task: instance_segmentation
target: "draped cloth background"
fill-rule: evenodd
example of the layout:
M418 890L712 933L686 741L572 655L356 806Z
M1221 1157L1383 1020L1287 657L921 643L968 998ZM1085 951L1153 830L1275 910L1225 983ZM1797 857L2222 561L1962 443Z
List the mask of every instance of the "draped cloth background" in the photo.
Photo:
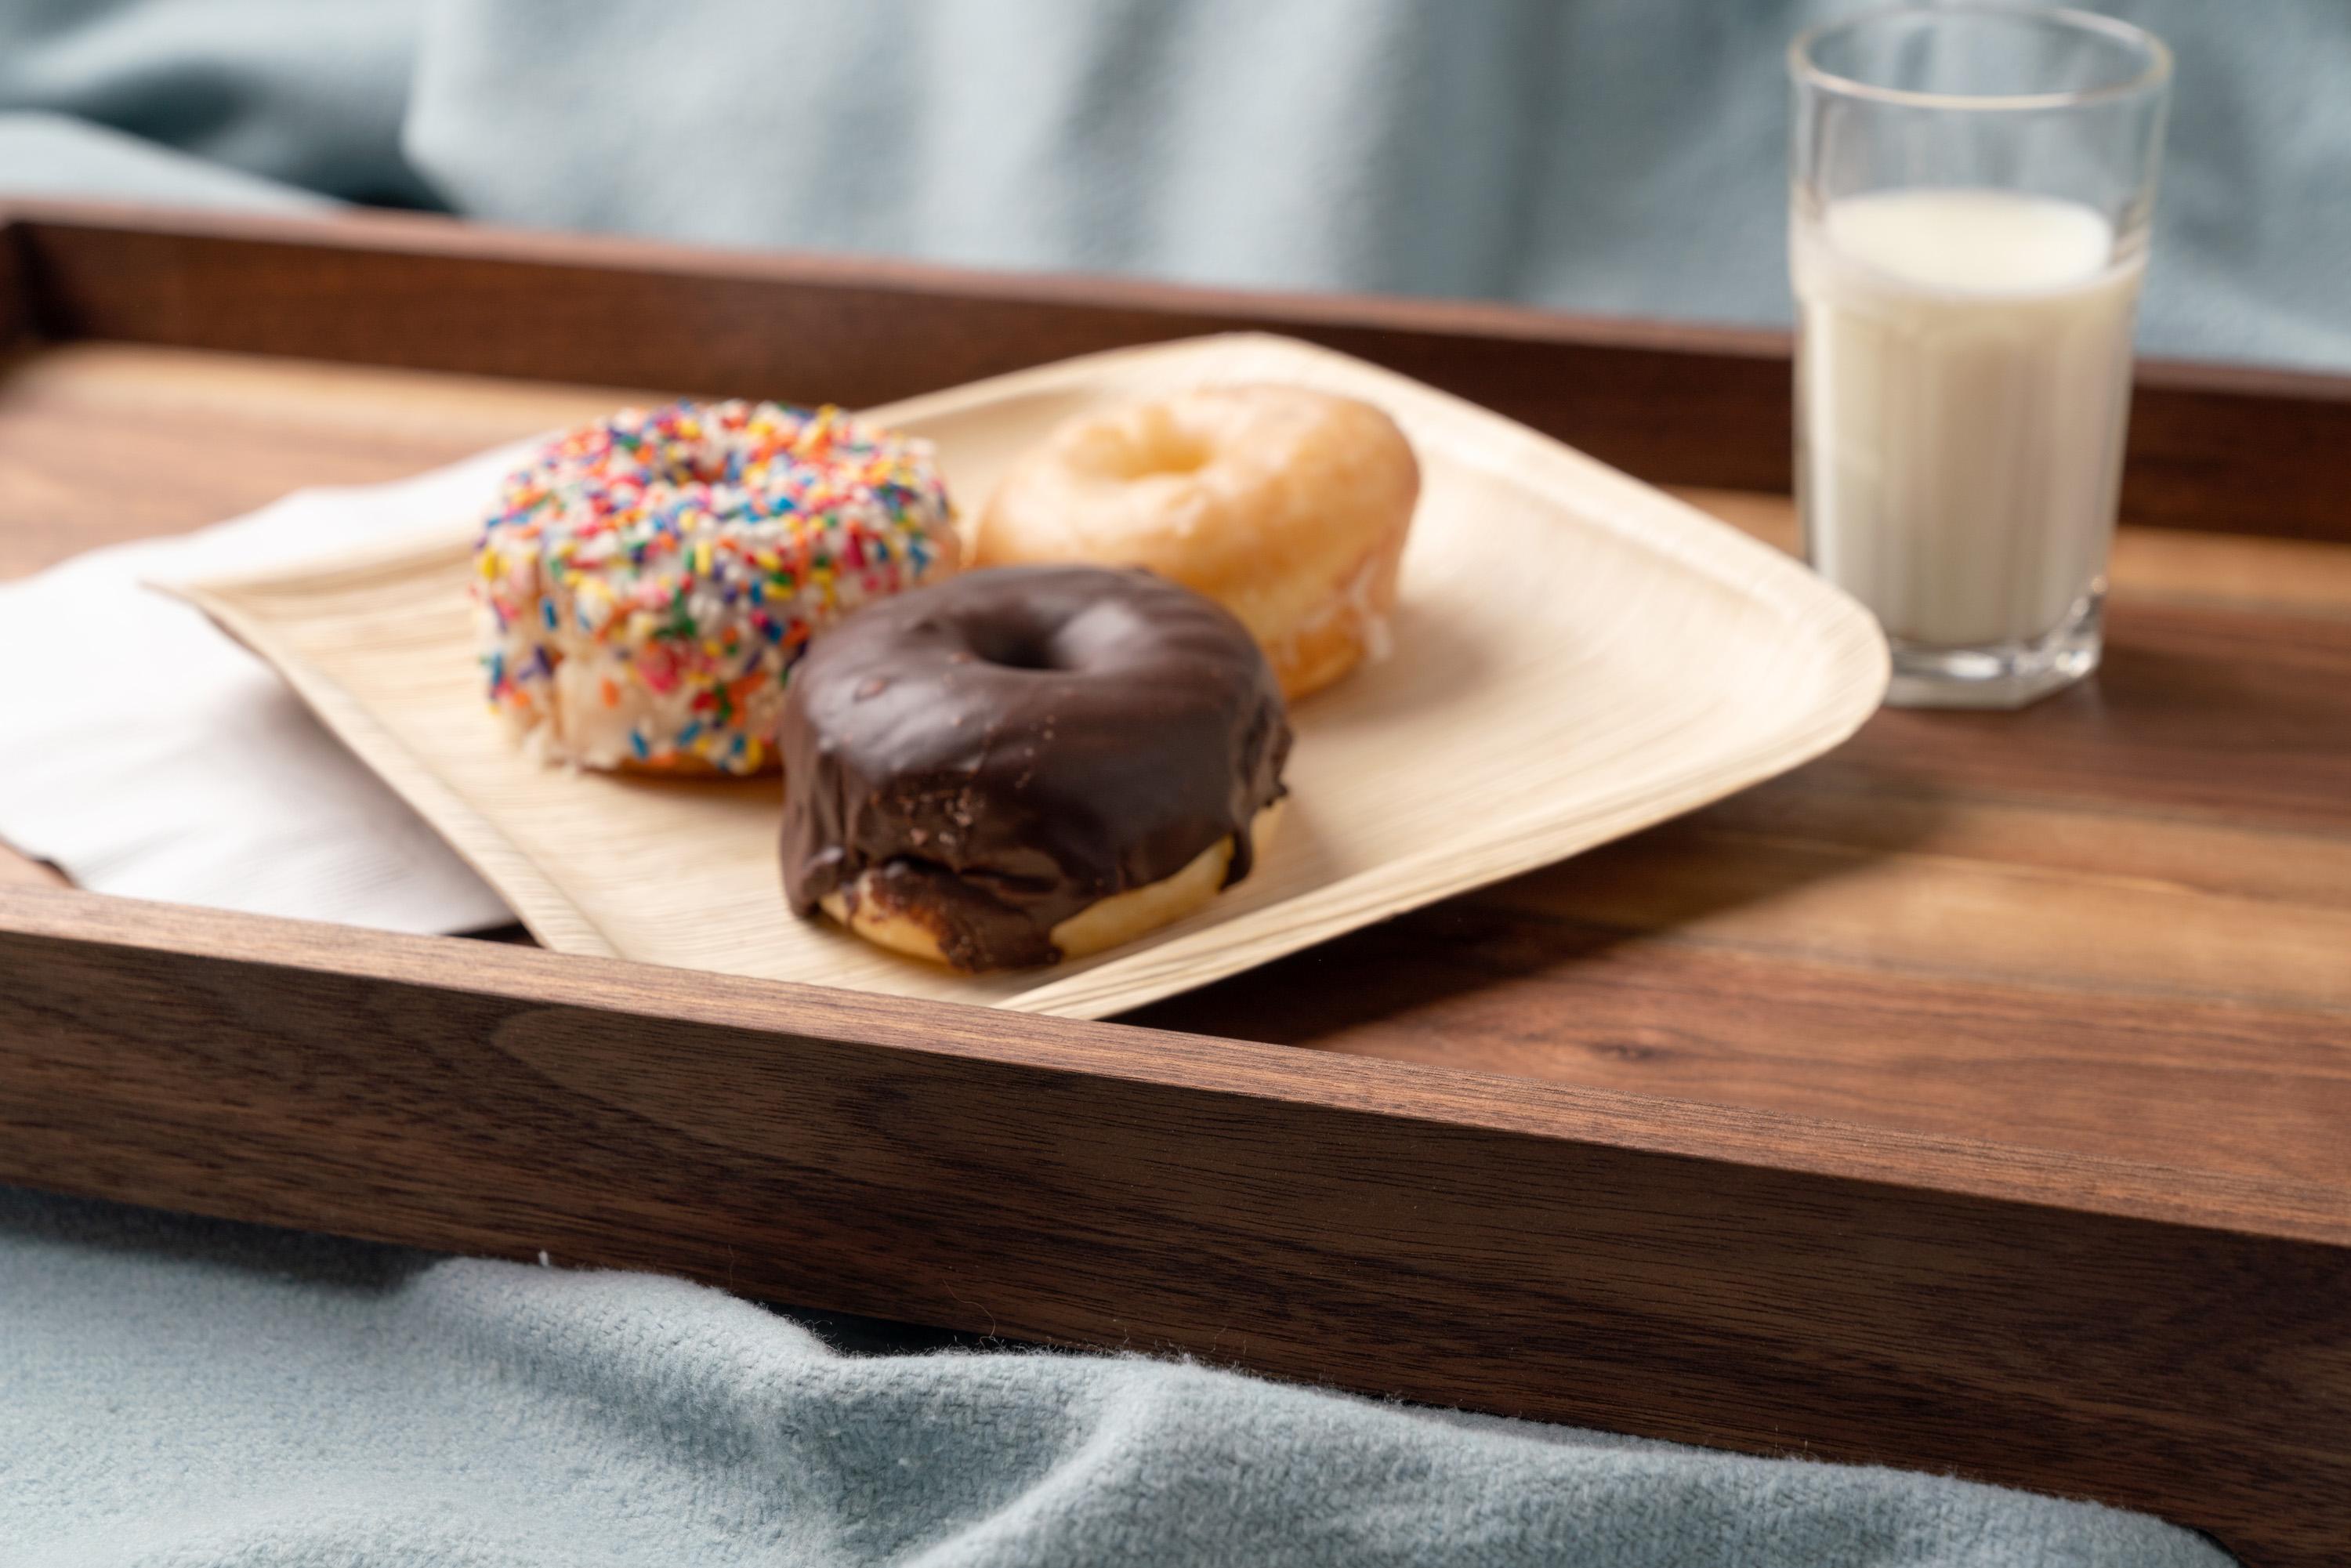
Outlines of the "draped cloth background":
M1804 24L1855 8L1850 0L642 0L634 5L555 0L149 0L0 3L0 110L70 115L262 180L349 199L444 207L486 220L722 242L893 254L991 267L1107 269L1216 283L1500 298L1597 311L1750 322L1784 322L1785 43ZM2149 352L2351 368L2351 6L2335 0L2112 0L2100 6L2164 34L2179 55L2175 110L2142 337ZM0 184L153 192L155 173L118 143L28 149L0 127Z
M1726 1456L1555 1428L1407 1410L1156 1360L1021 1353L840 1355L800 1323L715 1291L664 1279L462 1260L0 1192L0 1563L14 1568L605 1568L789 1564L796 1568L1089 1568L1095 1564L1350 1568L1448 1563L1559 1568L2218 1568L2227 1559L2200 1540L2143 1517L1894 1471Z
M0 1564L1197 1563L2176 1568L2225 1562L2207 1542L2139 1516L1885 1470L1754 1459L1383 1406L1157 1361L1016 1353L841 1354L803 1322L675 1281L451 1260L0 1191ZM1823 4L1616 0L750 0L587 5L548 0L180 0L120 5L0 3L0 189L262 207L359 201L439 208L500 222L1250 285L1499 297L1591 310L1766 322L1784 319L1782 44ZM2123 6L2180 47L2179 112L2143 335L2164 352L2350 367L2351 9L2326 0L2238 9L2148 0ZM921 1342L881 1333L861 1348L904 1353Z

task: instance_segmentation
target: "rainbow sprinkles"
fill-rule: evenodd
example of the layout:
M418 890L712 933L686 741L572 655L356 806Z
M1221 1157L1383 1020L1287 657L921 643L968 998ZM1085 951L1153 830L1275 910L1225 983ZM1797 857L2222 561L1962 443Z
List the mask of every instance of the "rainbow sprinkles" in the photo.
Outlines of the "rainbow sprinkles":
M591 768L751 774L771 766L784 682L812 635L858 605L954 570L959 559L952 509L930 444L862 423L841 410L735 401L626 411L562 434L508 481L477 542L474 587L490 706L544 758Z

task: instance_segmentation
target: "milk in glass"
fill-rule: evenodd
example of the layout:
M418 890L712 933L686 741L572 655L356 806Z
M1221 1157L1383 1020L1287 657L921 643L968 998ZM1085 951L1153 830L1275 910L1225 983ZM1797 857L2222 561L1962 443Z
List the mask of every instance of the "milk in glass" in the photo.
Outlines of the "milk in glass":
M2119 483L2135 311L2144 253L2116 257L2113 227L2098 211L2063 199L1994 189L1902 189L1844 197L1794 217L1791 259L1802 328L1798 373L1799 491L1812 563L1874 612L1896 643L1946 649L2028 643L2059 630L2100 591Z

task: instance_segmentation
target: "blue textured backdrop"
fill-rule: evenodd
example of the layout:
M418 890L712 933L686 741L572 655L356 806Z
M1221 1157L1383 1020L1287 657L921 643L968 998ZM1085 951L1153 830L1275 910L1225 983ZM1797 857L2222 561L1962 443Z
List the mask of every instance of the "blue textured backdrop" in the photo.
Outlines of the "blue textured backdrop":
M486 219L729 242L889 253L998 267L1108 268L1202 281L1516 298L1576 308L1749 322L1785 320L1783 45L1806 22L1855 8L1832 0L695 0L619 5L532 0L169 1L111 5L0 5L0 108L69 114L266 179L347 198L434 204ZM2116 0L2104 7L2164 33L2179 54L2174 126L2142 336L2149 351L2351 369L2351 15L2346 0ZM119 141L66 158L51 129L33 145L0 128L0 184L152 192L155 175Z

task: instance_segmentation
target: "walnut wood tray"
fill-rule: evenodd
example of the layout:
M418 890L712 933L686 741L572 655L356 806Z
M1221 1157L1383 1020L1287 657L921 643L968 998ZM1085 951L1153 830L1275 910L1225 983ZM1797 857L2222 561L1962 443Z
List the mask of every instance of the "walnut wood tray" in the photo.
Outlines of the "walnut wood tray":
M1 862L0 968L0 1180L434 1247L669 1270L799 1303L1045 1341L1181 1349L1273 1375L1745 1449L1906 1464L2137 1507L2207 1530L2253 1565L2339 1563L2351 1539L2351 382L2159 364L2142 371L2105 667L2095 682L2018 716L1884 713L1830 757L1687 819L1107 1023L1082 1023L553 955L504 943L401 938L88 896ZM646 392L736 392L868 404L1085 351L1227 329L1271 329L1330 345L1487 404L1784 544L1789 385L1783 340L1431 302L1280 298L491 233L428 219L272 220L38 206L0 229L0 574L117 538L200 526L304 484L387 479Z

